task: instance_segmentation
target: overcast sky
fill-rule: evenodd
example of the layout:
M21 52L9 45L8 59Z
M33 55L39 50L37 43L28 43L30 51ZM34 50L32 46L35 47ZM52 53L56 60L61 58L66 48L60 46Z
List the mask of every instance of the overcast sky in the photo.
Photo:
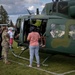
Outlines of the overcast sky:
M22 14L27 14L28 13L26 9L28 9L34 12L36 11L36 8L39 8L39 11L43 11L42 10L45 4L51 2L53 0L0 0L0 5L2 5L5 9L9 15L13 15L17 14L15 15Z
M45 4L52 1L53 0L0 0L0 5L4 5L3 6L6 10L8 13L9 14L22 14L27 13L27 10L25 9L28 9L32 11L35 11L37 7L38 9L39 7L40 11L41 11Z

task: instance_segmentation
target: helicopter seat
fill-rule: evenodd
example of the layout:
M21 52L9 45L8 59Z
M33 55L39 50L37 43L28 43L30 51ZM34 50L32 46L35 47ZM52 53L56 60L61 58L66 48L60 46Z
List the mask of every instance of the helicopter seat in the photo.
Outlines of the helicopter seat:
M39 27L40 25L41 27L41 20L36 20L36 23L32 25Z

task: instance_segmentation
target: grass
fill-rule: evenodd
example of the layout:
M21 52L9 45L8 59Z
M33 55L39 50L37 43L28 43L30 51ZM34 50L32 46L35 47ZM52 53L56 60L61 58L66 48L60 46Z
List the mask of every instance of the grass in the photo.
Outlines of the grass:
M0 75L54 75L51 73L45 72L40 70L39 68L37 71L37 69L27 67L26 65L30 64L28 63L30 62L19 58L14 57L11 52L9 49L9 51L8 58L19 63L23 63L22 64L18 64L13 62L12 61L10 65L8 65L4 64L2 60L0 60ZM40 68L54 73L57 74L62 74L62 73L70 71L75 70L75 58L61 55L56 55L50 58L46 61L46 64L48 64L48 66L42 66L42 64ZM14 52L17 54L19 54L21 50L19 49L21 48L17 49L17 44L15 41L13 46L14 48ZM42 62L48 55L49 54L41 53L40 54L40 61ZM27 49L21 56L28 58L29 58L29 52ZM70 73L68 74L68 73L64 75L66 75L75 75L75 72ZM36 68L36 64L34 63L33 62L33 66Z

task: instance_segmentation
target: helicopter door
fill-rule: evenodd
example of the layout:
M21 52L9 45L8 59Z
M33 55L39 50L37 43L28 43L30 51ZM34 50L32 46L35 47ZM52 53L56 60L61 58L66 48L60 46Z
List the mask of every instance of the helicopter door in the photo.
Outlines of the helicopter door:
M19 42L22 44L23 42L24 36L23 38L23 33L24 21L21 21L20 30Z
M66 22L67 26L67 32L65 32L69 35L65 37L68 37L70 41L70 44L68 48L68 53L72 54L70 53L75 54L75 20L68 20L67 24Z
M23 43L27 43L27 38L28 34L30 31L30 23L29 19L27 19L24 21L23 32Z
M20 32L20 36L19 39L21 44L22 42L22 44L26 42L27 42L27 38L29 31L30 26L29 21L30 20L25 20L21 22Z
M58 19L49 19L47 23L46 32L46 47L50 49L58 48L60 45L60 44L64 38L65 32L65 27L66 19L64 20L65 19L60 19L56 18ZM56 44L59 43L58 45ZM58 40L59 40L59 41L58 42Z
M50 48L49 47L51 48L51 45L50 44L52 39L50 35L50 29L51 31L50 26L50 21L49 23L50 20L47 21L46 33L46 38L45 36L46 40L46 48Z

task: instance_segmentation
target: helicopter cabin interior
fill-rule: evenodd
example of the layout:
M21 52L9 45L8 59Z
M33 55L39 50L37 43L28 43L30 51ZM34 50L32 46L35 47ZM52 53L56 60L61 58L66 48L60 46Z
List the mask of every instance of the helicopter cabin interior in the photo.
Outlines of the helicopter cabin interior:
M30 34L31 28L31 27L36 26L37 26L38 32L42 35L44 35L45 31L46 33L46 29L47 25L46 27L47 23L47 19L37 19L33 18L35 19L27 19L23 20L23 21L19 19L18 21L17 19L17 25L16 23L17 27L17 33L15 34L19 34L20 33L19 39L18 39L20 43L23 43L21 44L26 43L27 43L27 37L29 32ZM58 24L54 25L56 24L51 24L50 30L51 29L50 33L52 37L52 38L56 38L61 37L62 38L61 36L65 34L65 25L56 25ZM75 25L71 25L69 31L70 29L69 34L69 38L75 39L75 33L74 28L75 30ZM39 20L41 23L38 23ZM53 34L52 31L55 31ZM60 33L60 31L62 31L62 33ZM59 32L58 34L55 32ZM36 23L36 21L37 21L37 22ZM39 24L40 24L40 25L39 26ZM60 30L60 29L61 29L62 30ZM53 35L54 34L56 35ZM59 36L59 34L60 34L60 35ZM57 36L58 37L56 37L56 36Z
M47 24L47 19L39 19L33 18L35 19L23 19L25 20L18 19L16 23L18 24L16 24L18 31L17 35L19 33L20 33L19 40L20 43L22 44L27 43L27 39L28 33L30 33L32 27L36 26L37 27L37 31L42 35L44 35L44 34L46 30L46 24L47 26L46 22Z
M31 32L31 28L35 26L36 28L37 26L37 30L41 35L45 35L44 34L46 30L46 26L47 20L45 19L32 19L30 20L25 20L24 23L24 27L23 32L24 36L23 37L24 41L22 42L26 42L27 40L28 33Z

